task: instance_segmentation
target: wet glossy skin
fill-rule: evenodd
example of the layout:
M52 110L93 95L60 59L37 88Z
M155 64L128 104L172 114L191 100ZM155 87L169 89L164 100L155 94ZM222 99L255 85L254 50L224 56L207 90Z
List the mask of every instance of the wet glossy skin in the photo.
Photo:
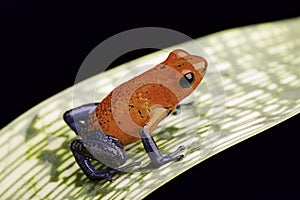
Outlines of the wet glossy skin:
M120 142L124 145L134 142L140 139L139 133L140 129L143 125L147 124L150 119L150 114L155 106L159 106L170 109L170 112L174 110L175 106L184 98L190 94L198 85L201 81L206 71L207 63L205 59L201 57L191 55L185 51L181 50L174 50L165 61L151 69L129 81L114 89L97 107L95 111L90 117L88 126L90 131L98 129L120 140ZM183 78L184 74L188 73L193 72L195 79L191 86L192 87L182 88L179 81ZM196 64L201 65L198 70L193 66ZM130 118L127 116L129 111Z
M157 168L172 161L177 161L182 159L184 155L175 155L185 148L180 146L173 152L167 155L162 156L151 134L158 124L173 111L178 103L192 92L199 84L203 78L207 69L207 63L205 59L199 56L192 55L183 50L178 49L171 52L166 60L153 68L115 88L110 94L99 103L91 103L66 111L63 116L65 121L75 133L81 137L81 139L77 139L72 142L70 147L77 163L89 179L105 179L111 181L111 175L118 171L124 170L130 167L141 165L141 163L136 162L120 167L127 162L125 151L122 146L141 140L144 148L149 157L152 162L146 167L153 168ZM89 159L100 161L111 168L107 170L95 170Z

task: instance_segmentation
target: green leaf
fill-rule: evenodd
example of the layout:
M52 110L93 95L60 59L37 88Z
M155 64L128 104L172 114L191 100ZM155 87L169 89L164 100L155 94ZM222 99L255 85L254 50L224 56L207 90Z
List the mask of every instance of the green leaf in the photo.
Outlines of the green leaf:
M217 153L237 143L255 135L299 113L300 107L300 18L281 21L250 26L224 31L197 39L207 53L211 67L205 78L204 82L193 94L192 100L198 100L193 108L184 108L179 116L172 116L165 120L155 131L155 139L163 153L170 152L180 145L186 145L185 158L179 162L174 162L152 171L127 173L121 173L114 176L114 182L110 183L106 181L93 182L88 180L79 169L69 149L69 143L77 136L63 123L62 114L72 107L72 87L52 97L33 108L15 120L0 131L0 199L100 199L125 199L141 199L159 187L190 168ZM152 60L157 58L166 56L166 52L158 52L125 64L106 72L100 77L106 87L98 90L102 99L107 93L107 88L113 88L116 81L127 73L129 68ZM139 142L126 147L129 158L128 162L140 161L145 165L150 161ZM77 89L84 91L93 91L96 83L99 79L100 75L88 79L76 85ZM186 42L170 49L178 48L189 49L192 42ZM96 167L103 168L99 163ZM135 70L129 73L134 74Z

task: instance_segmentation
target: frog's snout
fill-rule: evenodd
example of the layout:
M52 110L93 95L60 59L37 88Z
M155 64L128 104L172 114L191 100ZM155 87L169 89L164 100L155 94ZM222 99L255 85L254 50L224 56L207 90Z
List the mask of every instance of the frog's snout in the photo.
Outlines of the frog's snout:
M208 65L206 60L204 58L200 57L199 58L197 61L194 65L195 69L201 74L204 74L206 72L207 68Z

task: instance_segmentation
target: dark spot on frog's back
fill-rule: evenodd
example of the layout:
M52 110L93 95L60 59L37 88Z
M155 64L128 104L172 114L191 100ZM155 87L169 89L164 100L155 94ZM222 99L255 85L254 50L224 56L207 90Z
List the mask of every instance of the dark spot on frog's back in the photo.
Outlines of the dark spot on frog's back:
M129 111L134 108L134 105L130 104L129 105Z
M139 109L138 112L141 118L144 118L144 116L143 116L141 111Z

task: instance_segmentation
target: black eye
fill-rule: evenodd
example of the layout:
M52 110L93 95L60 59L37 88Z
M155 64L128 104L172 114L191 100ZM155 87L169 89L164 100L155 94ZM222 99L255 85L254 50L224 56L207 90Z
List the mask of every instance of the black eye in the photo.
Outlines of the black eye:
M179 83L182 88L186 88L190 87L193 83L195 79L194 78L194 74L191 72L187 73L179 80Z

